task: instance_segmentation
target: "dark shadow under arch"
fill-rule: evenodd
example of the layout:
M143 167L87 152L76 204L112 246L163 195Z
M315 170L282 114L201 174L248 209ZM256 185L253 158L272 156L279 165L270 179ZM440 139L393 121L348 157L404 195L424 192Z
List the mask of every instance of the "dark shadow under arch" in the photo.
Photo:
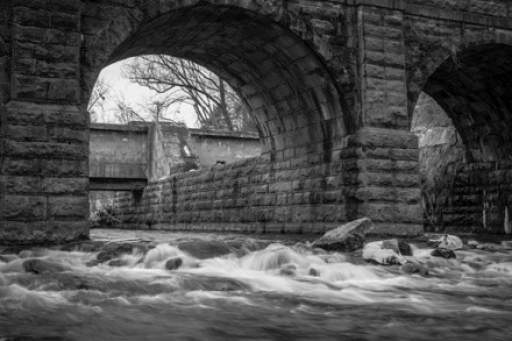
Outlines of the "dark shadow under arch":
M432 97L445 111L452 120L467 149L467 161L489 161L508 160L512 159L512 46L501 44L486 44L468 48L446 59L428 79L424 87L423 91Z

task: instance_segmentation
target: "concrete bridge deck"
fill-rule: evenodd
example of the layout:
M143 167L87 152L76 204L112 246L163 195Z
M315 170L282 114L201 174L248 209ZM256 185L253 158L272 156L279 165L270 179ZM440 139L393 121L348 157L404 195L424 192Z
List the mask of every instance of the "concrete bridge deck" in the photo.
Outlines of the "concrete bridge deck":
M259 156L262 152L258 134L223 131L215 131L203 129L186 129L182 126L160 122L158 132L154 123L133 122L128 124L110 124L92 123L90 129L89 178L89 191L141 191L152 180L157 180L163 176L169 176L180 167L190 163L190 167L198 169L211 167L218 162L229 163L249 157Z

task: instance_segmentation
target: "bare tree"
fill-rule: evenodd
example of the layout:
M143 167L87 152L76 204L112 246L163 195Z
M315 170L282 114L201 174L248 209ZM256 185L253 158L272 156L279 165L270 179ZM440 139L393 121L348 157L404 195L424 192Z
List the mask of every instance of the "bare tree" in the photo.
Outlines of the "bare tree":
M116 100L115 104L116 108L114 115L117 122L125 124L131 121L147 121L144 117L138 114L136 110L130 105L128 103L124 97L121 94Z
M111 91L110 87L107 83L104 78L100 77L96 82L93 89L87 106L87 110L90 114L92 122L98 122L103 120L104 108L105 103L107 98Z
M175 98L167 96L151 100L145 103L138 104L136 108L129 104L123 95L119 95L116 100L115 105L116 107L114 116L117 121L125 124L131 121L140 121L144 122L148 121L159 122L171 122L178 124L180 124L168 116L169 110L167 110L175 104L180 102L182 98Z
M139 56L125 67L125 74L133 82L151 89L160 94L165 94L166 108L187 104L193 107L200 125L207 128L227 129L231 131L250 130L255 131L255 125L250 116L247 109L238 95L225 81L212 72L191 61L163 55Z

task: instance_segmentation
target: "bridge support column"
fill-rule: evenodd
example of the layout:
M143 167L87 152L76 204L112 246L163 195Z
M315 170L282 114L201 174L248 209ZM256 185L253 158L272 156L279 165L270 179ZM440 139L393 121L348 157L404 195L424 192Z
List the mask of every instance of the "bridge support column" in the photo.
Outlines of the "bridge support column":
M34 2L12 1L10 23L10 78L9 100L1 111L2 118L0 185L0 243L52 243L76 239L87 235L88 191L88 118L80 103L80 21L81 1L60 0L48 2Z
M346 149L343 156L356 162L357 166L357 178L349 180L347 191L347 213L353 218L364 216L370 217L379 227L381 233L398 234L414 234L422 232L422 223L423 219L420 201L420 188L418 166L418 152L417 137L411 133L408 112L403 23L403 15L402 11L363 6L359 6L358 11L359 64L360 88L359 129L346 139Z

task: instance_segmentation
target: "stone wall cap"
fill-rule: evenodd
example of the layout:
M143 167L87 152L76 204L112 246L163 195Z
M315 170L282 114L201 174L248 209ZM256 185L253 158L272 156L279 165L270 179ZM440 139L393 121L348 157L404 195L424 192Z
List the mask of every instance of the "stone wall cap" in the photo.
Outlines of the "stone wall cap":
M235 132L223 130L216 130L204 129L190 128L189 131L192 136L199 136L218 137L222 137L234 139L240 139L257 140L261 139L257 133L245 132Z
M145 126L131 125L122 124L102 123L91 123L90 128L92 130L114 131L127 132L125 131L132 132L147 133L149 127Z

